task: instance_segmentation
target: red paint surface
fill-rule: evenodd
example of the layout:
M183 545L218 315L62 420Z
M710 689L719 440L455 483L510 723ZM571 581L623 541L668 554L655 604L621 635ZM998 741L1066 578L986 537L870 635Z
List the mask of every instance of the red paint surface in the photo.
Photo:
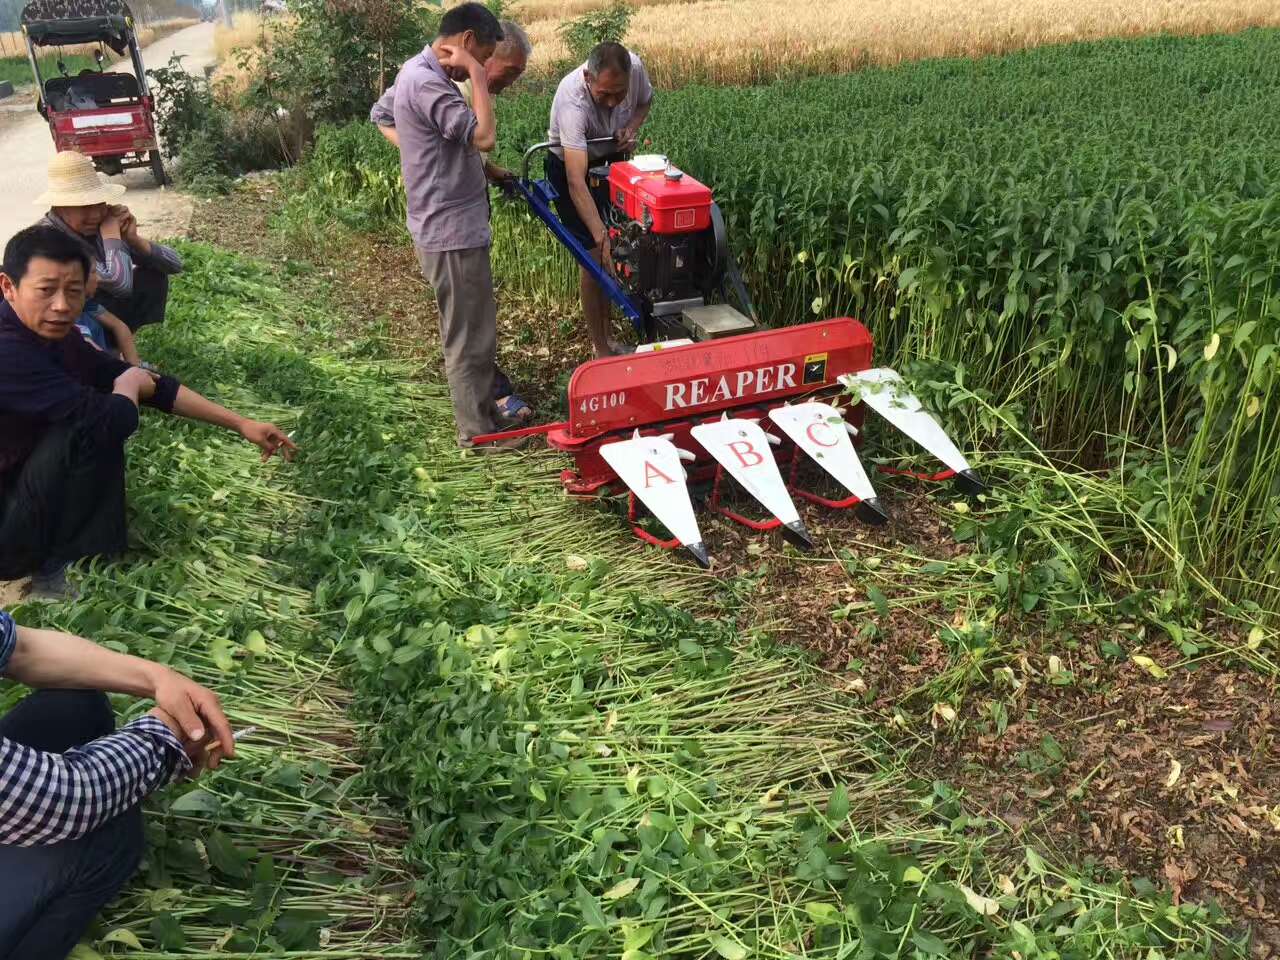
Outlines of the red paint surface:
M641 172L630 162L623 161L611 164L609 177L610 195L613 203L628 216L642 224L646 224L646 212L652 223L652 232L659 234L673 234L697 232L710 227L711 189L685 173L679 180L669 180L663 171L649 173Z

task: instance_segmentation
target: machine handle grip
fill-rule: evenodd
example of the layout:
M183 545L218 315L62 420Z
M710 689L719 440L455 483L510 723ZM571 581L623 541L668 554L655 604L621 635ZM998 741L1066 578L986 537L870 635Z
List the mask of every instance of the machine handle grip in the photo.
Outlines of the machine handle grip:
M552 148L561 145L559 141L549 140L529 147L523 154L520 179L527 183L529 179L529 166L533 156L542 151L548 151ZM586 141L588 146L598 145L617 142L616 137L609 137L593 138Z

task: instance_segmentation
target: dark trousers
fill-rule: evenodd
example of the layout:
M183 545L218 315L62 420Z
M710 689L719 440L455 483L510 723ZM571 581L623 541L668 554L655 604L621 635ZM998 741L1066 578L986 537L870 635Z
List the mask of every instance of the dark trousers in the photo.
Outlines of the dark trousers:
M13 579L87 557L122 553L127 545L125 494L125 461L123 444L105 438L101 427L90 422L72 420L52 426L25 463L0 480L0 579Z
M64 960L85 932L101 909L117 896L136 871L144 849L141 807L135 807L88 835L49 846L19 847L0 845L0 960ZM115 723L108 699L97 691L45 690L34 693L0 719L0 736L36 749L60 753L111 733Z
M122 320L135 333L140 327L150 324L159 323L164 320L169 288L169 276L154 269L135 264L133 276L133 291L131 297L123 298L99 292L93 298L108 311Z
M557 197L554 203L556 211L563 224L588 251L596 246L595 239L578 212L569 190L566 167L562 158L551 152L545 156L544 167L547 180L556 191ZM603 220L608 223L604 213L610 206L609 185L602 182L590 191ZM615 162L623 158L623 154L613 154L590 162L590 166ZM590 177L587 183L590 189Z

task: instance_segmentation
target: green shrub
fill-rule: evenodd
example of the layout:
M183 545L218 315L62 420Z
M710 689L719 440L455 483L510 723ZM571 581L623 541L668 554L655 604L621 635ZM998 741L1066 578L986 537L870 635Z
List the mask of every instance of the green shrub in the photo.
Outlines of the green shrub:
M226 192L233 178L247 172L278 167L286 158L280 118L268 115L259 110L233 111L215 99L206 80L182 69L181 56L175 55L166 67L148 71L157 99L157 123L161 139L168 151L179 158L178 177L188 188L201 193Z
M579 17L565 22L558 27L558 32L565 44L574 62L585 61L593 47L602 42L622 43L635 9L625 2L616 2L609 7L590 11Z

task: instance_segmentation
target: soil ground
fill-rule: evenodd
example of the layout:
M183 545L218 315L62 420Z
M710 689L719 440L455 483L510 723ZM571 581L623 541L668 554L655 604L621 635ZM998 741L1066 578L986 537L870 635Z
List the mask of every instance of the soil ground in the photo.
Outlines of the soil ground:
M1071 862L1152 881L1180 899L1215 900L1254 929L1254 957L1280 957L1280 760L1276 682L1222 655L1191 658L1156 639L1141 647L1157 663L1185 662L1161 680L1133 663L1116 643L1132 640L1131 624L1062 627L1037 614L999 618L989 625L990 639L978 654L955 649L955 629L964 629L963 615L937 599L916 600L904 577L901 591L890 576L874 610L868 603L868 571L907 555L918 565L963 560L970 550L951 536L950 496L904 483L886 485L884 496L895 519L883 528L864 527L850 513L801 508L819 549L805 556L735 525L708 517L702 528L714 556L739 558L716 569L723 574L754 578L750 619L779 639L806 648L900 737L919 776L960 788L973 812L1000 819L1011 828L1014 843L1035 842ZM331 274L364 334L376 334L398 355L422 362L424 378L440 380L434 307L408 245L398 238L367 237L332 254L310 251L315 266ZM558 418L559 382L587 353L572 335L548 338L545 332L576 329L542 313L534 318L513 294L499 291L502 336L511 345L516 331L536 321L541 345L533 350L508 346L499 359L544 420ZM269 223L283 196L274 180L250 182L230 199L196 206L192 236L280 263L290 255ZM954 719L936 704L956 703ZM1209 625L1229 642L1230 627Z

